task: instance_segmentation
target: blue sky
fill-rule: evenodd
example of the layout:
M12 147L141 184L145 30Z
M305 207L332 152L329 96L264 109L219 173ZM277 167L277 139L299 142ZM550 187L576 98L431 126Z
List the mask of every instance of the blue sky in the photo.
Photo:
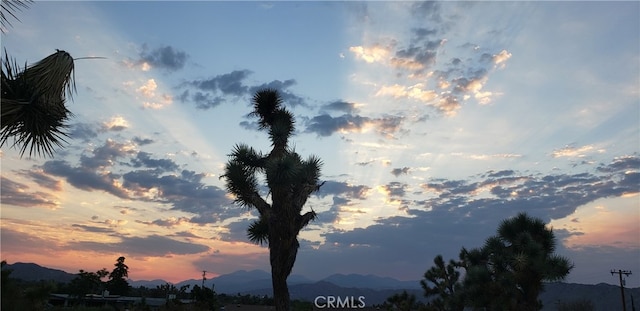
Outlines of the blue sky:
M270 142L249 115L251 94L265 86L279 89L296 118L295 148L303 156L314 154L323 159L322 180L327 182L308 204L320 217L301 234L301 247L293 273L318 279L335 273L375 274L410 280L419 280L438 254L455 259L460 249L478 247L494 232L500 221L524 211L549 223L558 238L558 251L576 264L567 281L582 283L618 283L610 269L639 271L628 278L627 286L640 287L640 157L639 153L640 4L636 2L102 2L38 2L18 14L20 20L2 36L2 47L20 63L37 61L61 48L75 57L98 56L107 58L75 61L76 92L67 107L75 114L70 123L68 144L51 158L20 158L17 150L2 146L2 258L10 262L31 261L72 272L109 267L120 255L126 256L133 280L163 278L173 282L197 277L202 269L216 275L242 269L269 269L267 249L247 243L245 229L256 214L233 205L219 176L235 143L246 143L266 152Z

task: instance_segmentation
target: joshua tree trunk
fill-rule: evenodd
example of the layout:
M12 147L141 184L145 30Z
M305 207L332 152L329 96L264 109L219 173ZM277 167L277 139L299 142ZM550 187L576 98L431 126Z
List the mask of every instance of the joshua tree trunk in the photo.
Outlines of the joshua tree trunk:
M287 284L287 279L291 272L297 255L298 246L298 242L296 237L296 233L291 232L290 225L280 223L281 226L270 226L281 233L277 234L271 233L269 235L270 260L272 275L272 281L275 309L278 311L288 311L290 308L290 297Z

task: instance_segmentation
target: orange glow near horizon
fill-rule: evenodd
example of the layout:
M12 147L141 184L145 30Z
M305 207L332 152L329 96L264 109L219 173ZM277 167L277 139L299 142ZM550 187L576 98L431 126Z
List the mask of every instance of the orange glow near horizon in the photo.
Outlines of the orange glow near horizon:
M602 245L607 245L622 248L640 248L640 225L639 194L635 193L616 198L602 199L593 202L579 208L572 214L563 219L551 221L550 225L555 228L565 229L574 234L567 238L563 241L566 246L570 248L580 248L585 246Z

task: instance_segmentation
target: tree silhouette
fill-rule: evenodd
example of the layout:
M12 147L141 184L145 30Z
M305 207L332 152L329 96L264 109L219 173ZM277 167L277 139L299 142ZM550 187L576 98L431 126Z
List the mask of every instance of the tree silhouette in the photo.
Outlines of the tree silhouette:
M71 115L65 104L67 93L70 97L75 90L75 85L73 77L74 61L70 54L64 51L59 50L30 66L25 66L21 69L14 60L10 60L6 50L4 56L1 77L1 117L0 146L4 145L9 138L13 138L12 147L18 147L22 156L28 150L29 156L42 154L52 156L55 147L60 147L65 142L67 122Z
M383 306L388 310L406 311L410 311L416 309L419 305L414 294L410 294L405 290L403 290L402 293L397 293L387 298Z
M18 21L20 20L16 15L17 11L21 11L22 9L26 9L34 1L30 0L2 0L0 7L0 29L2 33L6 33L7 27L12 25L9 19L12 18Z
M445 310L460 311L464 310L464 303L460 294L462 290L462 285L459 281L460 273L457 269L461 267L461 263L451 260L445 265L444 259L441 255L437 255L434 259L434 266L425 272L424 279L419 282L424 290L424 297L438 296L427 303L427 309L443 311Z
M75 297L75 298L80 300L84 299L87 294L98 294L104 289L104 285L101 279L108 275L108 271L104 268L96 272L88 272L81 269L74 279L73 278L69 284L69 289L71 296Z
M520 213L516 217L504 220L499 226L496 236L490 237L481 249L462 250L461 257L467 271L464 282L464 288L465 296L473 307L480 307L490 310L540 310L543 304L537 299L543 288L543 281L555 281L564 279L569 273L573 266L568 259L554 254L556 241L552 230L547 228L542 220L530 217L525 213Z
M117 261L114 265L115 267L109 275L109 281L107 281L107 288L111 294L118 295L126 295L129 291L130 287L126 278L128 278L128 271L129 267L124 263L125 257L122 256L117 259Z
M268 243L269 248L273 290L276 311L285 311L290 309L289 293L286 281L294 265L299 245L297 236L302 229L316 218L316 213L312 211L300 214L309 196L320 188L319 180L321 161L318 157L310 156L305 160L288 145L290 136L295 132L293 115L282 106L282 99L277 91L272 89L257 91L253 98L254 111L250 114L257 117L260 129L267 130L271 143L272 149L266 156L245 144L239 144L235 146L226 165L224 174L227 190L235 196L235 202L242 206L256 209L260 217L248 227L248 238L253 242L260 244ZM259 194L258 174L265 175L271 201L269 202Z

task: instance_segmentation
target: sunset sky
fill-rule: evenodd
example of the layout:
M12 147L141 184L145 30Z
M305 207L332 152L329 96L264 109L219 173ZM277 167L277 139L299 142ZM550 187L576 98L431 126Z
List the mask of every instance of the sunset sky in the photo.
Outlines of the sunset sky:
M1 258L10 262L32 262L74 273L112 267L119 256L125 256L133 280L163 279L172 282L198 278L205 269L210 277L239 270L269 269L267 248L248 243L245 230L257 213L234 205L220 177L229 154L236 143L246 143L266 153L270 148L267 133L258 130L255 118L249 117L251 96L260 88L278 88L296 119L295 150L304 157L314 154L323 159L321 190L308 201L306 209L318 212L319 218L300 234L301 246L293 272L315 280L337 273L372 274L419 281L437 254L455 260L461 248L479 248L503 220L524 211L549 223L558 239L557 252L576 264L566 281L590 284L619 282L610 269L632 270L626 286L640 287L640 2L148 2L37 2L19 13L2 37L2 48L20 64L33 63L60 49L76 57L98 56L107 58L75 60L76 93L67 105L72 112L68 143L51 158L20 156L10 143L1 149Z

